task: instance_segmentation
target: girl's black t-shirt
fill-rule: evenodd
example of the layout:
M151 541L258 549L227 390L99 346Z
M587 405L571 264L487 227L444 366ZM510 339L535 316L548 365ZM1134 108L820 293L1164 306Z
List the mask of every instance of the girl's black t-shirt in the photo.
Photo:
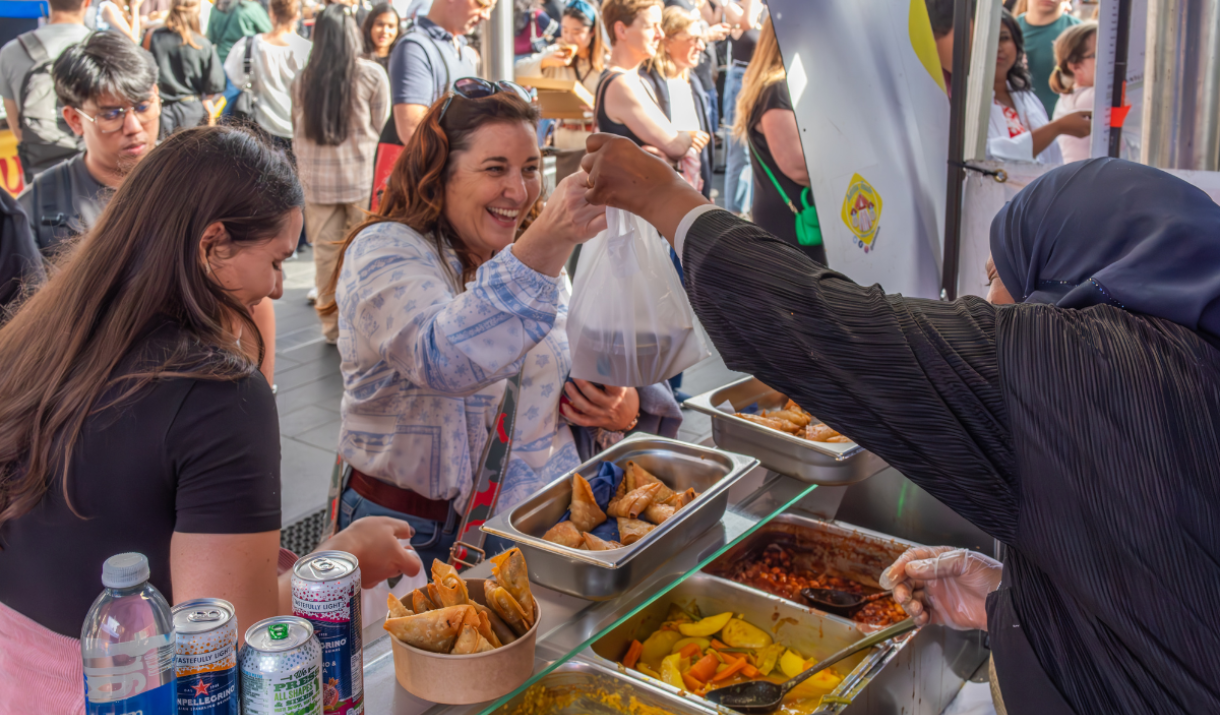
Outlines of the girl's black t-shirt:
M170 541L173 533L240 534L274 531L281 527L280 443L275 398L261 373L237 380L162 378L120 403L89 415L72 453L67 476L67 502L63 480L57 478L35 509L0 526L0 602L59 634L79 639L86 612L103 588L100 580L103 562L113 554L134 551L148 556L152 582L172 604ZM163 326L142 342L115 374L126 374L162 354L181 337L178 327ZM113 389L102 405L121 392Z
M801 192L805 189L780 171L770 146L760 127L762 116L771 109L794 111L786 81L778 81L763 90L750 116L748 132L750 158L753 175L752 221L777 237L797 247L818 262L825 264L824 246L799 246L796 231L795 216L758 160L760 156L793 204L799 208ZM782 147L781 152L802 152L802 146Z

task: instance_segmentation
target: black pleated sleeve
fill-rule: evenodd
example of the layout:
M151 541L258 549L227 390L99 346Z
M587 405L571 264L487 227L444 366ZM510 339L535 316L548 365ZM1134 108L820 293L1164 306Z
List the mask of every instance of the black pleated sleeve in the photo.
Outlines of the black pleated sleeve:
M997 367L994 306L973 296L951 303L886 295L880 286L861 287L763 230L724 211L711 211L695 220L682 246L687 290L694 309L730 368L750 373L784 393L820 419L879 456L993 537L1011 543L1015 533L1019 487Z

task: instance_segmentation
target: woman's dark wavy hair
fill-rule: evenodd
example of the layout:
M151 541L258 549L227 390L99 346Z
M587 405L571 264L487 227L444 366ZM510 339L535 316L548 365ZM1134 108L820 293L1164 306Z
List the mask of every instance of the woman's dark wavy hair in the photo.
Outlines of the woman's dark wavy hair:
M57 480L70 506L67 467L88 415L127 399L156 379L171 377L235 381L254 374L263 358L263 340L248 310L206 274L199 244L207 226L221 221L232 241L217 250L234 251L266 241L280 231L291 210L303 206L303 194L292 166L281 153L241 128L218 126L179 130L150 152L123 181L92 230L70 247L45 285L28 299L0 330L0 511L0 524L32 511ZM149 331L167 319L180 327L180 338L167 352L143 356L139 371L118 377L113 374ZM188 201L182 196L184 176L193 186ZM240 345L231 330L235 322L245 337Z
M374 24L380 16L388 13L393 15L395 19L395 24L399 31L391 47L401 38L401 19L395 8L389 3L383 2L374 6L367 15L361 28L362 39L365 56L371 59L374 55L376 48L372 38L372 32Z
M342 144L349 136L358 59L362 52L361 34L349 6L334 4L327 7L317 19L313 31L313 44L307 64L301 72L299 90L303 123L302 131L306 138L320 145L331 146Z
M1002 9L1001 20L1010 33L1016 49L1016 59L1006 76L1007 81L1013 90L1020 91L1032 91L1033 87L1032 78L1025 63L1025 54L1023 33L1019 24L1011 13L1006 9Z
M455 95L442 121L440 115L450 94L443 96L429 109L398 159L388 180L377 211L348 234L342 243L337 264L328 284L327 293L334 295L346 252L357 235L366 227L388 221L403 223L424 236L432 236L442 254L445 246L451 247L460 259L462 276L454 276L461 286L473 278L478 266L473 252L455 232L444 215L445 188L452 171L450 157L455 152L467 150L477 129L496 123L529 123L536 129L539 118L538 109L510 92L500 92L474 101ZM518 230L517 238L528 228L541 210L544 202L541 193ZM327 316L338 309L333 299L317 310Z

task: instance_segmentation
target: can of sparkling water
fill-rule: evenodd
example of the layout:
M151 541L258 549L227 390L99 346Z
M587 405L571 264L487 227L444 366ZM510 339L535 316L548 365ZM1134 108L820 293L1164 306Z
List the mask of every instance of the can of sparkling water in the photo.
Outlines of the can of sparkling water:
M233 606L225 600L212 598L187 601L173 608L172 615L176 640L175 666L177 677L177 699L179 715L240 715L237 666L237 623Z
M361 574L357 558L353 555L342 551L319 551L302 558L295 564L292 577L293 614L311 621L323 649L323 703L325 712L341 715L363 715L363 664L361 620Z
M321 646L309 621L292 616L278 616L259 621L246 631L245 642L240 654L242 715L319 715L323 712L322 699L322 665Z

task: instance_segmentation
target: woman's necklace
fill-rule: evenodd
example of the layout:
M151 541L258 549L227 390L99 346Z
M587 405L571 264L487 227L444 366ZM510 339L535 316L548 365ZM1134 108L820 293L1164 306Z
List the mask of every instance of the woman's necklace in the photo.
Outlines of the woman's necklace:
M584 85L586 79L592 71L593 67L591 61L585 60L577 55L574 61L572 67L579 83ZM583 59L586 62L588 67L583 75L581 73L579 67Z

